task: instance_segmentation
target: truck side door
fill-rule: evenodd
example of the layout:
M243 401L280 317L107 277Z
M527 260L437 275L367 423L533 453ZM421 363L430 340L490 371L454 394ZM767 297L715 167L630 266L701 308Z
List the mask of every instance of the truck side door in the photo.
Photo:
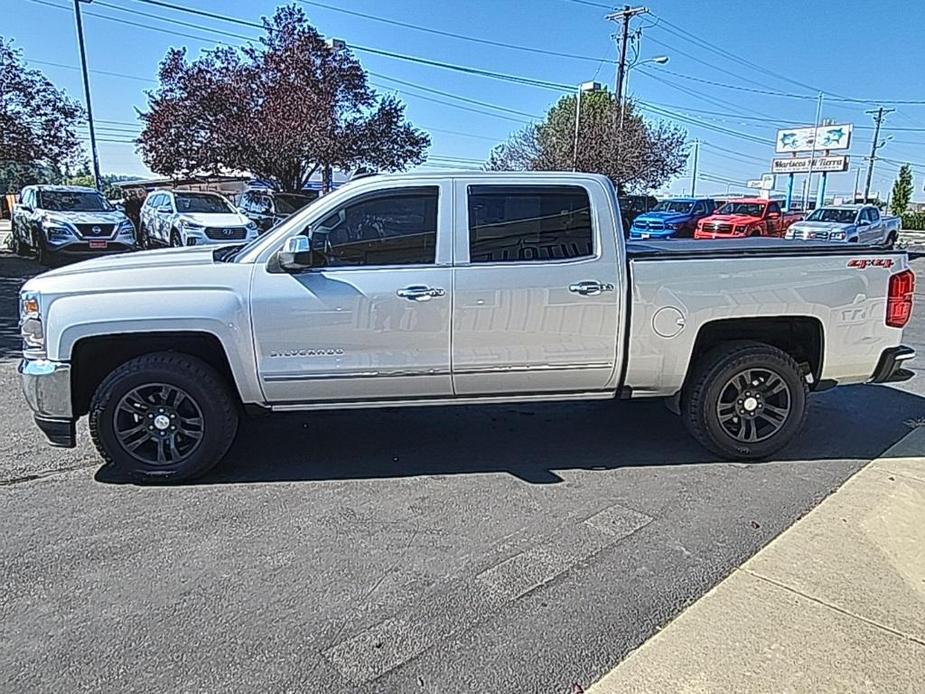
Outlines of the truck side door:
M775 237L782 235L783 229L783 224L781 208L778 203L773 201L768 203L766 210L766 223L767 235Z
M457 222L452 351L453 381L457 396L589 391L606 389L615 369L623 267L618 261L615 222L600 185L491 184L461 179L456 182Z
M318 265L295 274L281 270L272 260L256 267L251 292L251 310L258 374L267 401L275 403L392 399L453 396L450 369L450 325L452 290L452 183L429 184L412 181L359 191L297 232L310 237Z
M883 242L883 227L879 211L876 207L868 207L863 212L867 214L868 225L860 228L862 235L861 241L870 244L877 244Z

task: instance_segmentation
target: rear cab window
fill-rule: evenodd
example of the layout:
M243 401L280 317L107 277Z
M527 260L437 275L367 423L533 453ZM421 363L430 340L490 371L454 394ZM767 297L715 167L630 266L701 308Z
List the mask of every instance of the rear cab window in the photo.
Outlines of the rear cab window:
M584 187L552 185L469 185L467 191L469 263L475 264L520 263L562 261L592 257L596 254L589 193Z

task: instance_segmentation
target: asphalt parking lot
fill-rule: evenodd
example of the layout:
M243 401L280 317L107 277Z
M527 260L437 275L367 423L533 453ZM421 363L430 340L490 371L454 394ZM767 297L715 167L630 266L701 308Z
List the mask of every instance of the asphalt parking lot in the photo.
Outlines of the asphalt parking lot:
M246 422L226 464L196 484L163 488L126 485L100 466L82 428L79 447L69 452L46 447L20 396L17 374L16 293L24 277L39 271L33 263L0 253L0 481L2 588L0 592L0 669L4 691L571 692L574 684L587 685L918 423L925 426L923 360L916 378L900 387L851 386L815 396L806 432L774 461L737 465L710 459L660 403L602 403L365 411L262 418ZM925 282L920 283L915 314L905 340L925 354ZM918 275L925 278L925 260L917 260Z

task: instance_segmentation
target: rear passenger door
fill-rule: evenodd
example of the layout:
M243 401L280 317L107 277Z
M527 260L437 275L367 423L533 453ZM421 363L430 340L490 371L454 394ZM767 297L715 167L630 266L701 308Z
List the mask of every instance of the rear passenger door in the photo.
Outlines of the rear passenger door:
M458 180L456 192L457 207L452 334L452 363L454 390L458 396L590 391L604 389L614 372L617 328L620 310L615 286L618 276L614 240L602 244L602 233L613 234L614 221L591 207L589 189L582 185L489 185Z
M883 231L879 211L875 208L868 208L861 213L866 214L869 222L868 226L858 227L862 233L860 241L869 244L876 244L882 242Z

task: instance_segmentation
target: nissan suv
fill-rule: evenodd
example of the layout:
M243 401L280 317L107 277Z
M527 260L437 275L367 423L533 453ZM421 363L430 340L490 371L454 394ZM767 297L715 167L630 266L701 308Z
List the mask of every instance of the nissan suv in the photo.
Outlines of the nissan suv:
M12 215L12 241L15 251L21 255L34 254L40 264L51 265L66 258L78 259L134 250L136 246L135 228L127 216L118 210L95 189L75 186L34 185L23 188Z
M174 247L207 245L246 241L258 237L257 226L219 194L207 192L154 191L147 196L141 209L139 227L141 242L147 248L162 246Z

